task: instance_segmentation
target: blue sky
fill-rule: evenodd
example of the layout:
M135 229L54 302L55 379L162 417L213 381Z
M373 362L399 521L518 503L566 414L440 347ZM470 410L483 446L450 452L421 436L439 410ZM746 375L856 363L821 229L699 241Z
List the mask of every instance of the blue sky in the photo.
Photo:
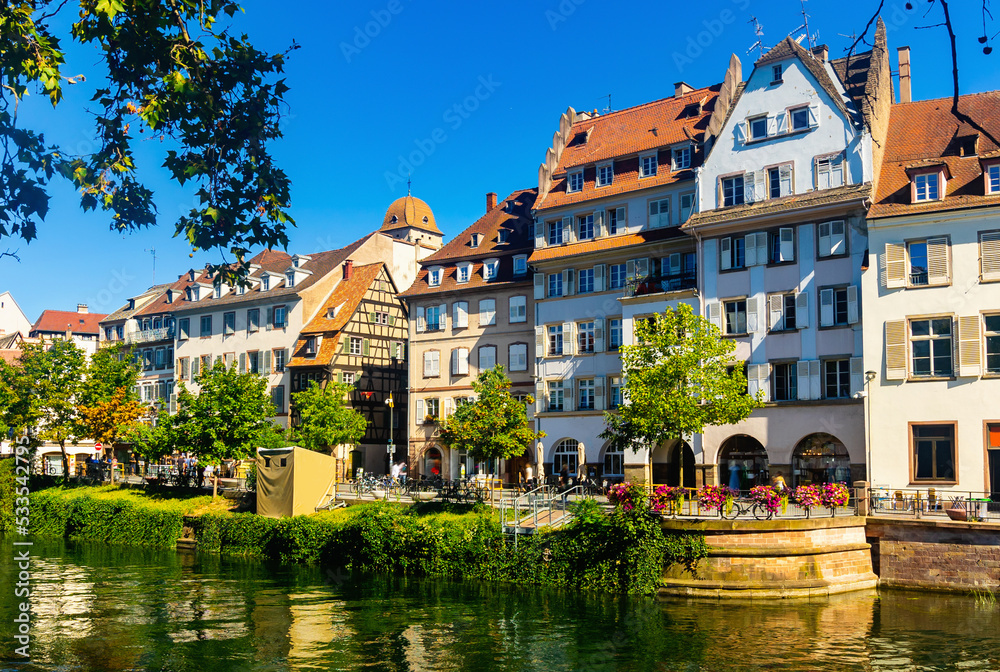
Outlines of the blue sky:
M299 226L290 231L290 254L338 248L377 228L389 203L406 193L405 173L412 171L412 194L428 202L447 237L458 233L482 214L488 190L504 195L537 184L537 169L566 106L590 110L618 109L672 95L674 82L683 80L698 88L721 80L731 52L741 57L747 75L758 52L746 53L755 40L751 15L763 24L765 45L772 46L802 24L799 0L704 0L700 2L557 0L458 3L382 0L347 3L248 0L233 29L248 33L255 45L274 52L299 43L287 64L290 110L275 154L293 181L292 212ZM31 322L46 308L70 310L87 302L92 312L110 312L153 282L152 247L156 250L156 281L162 282L219 257L219 252L195 252L171 234L178 215L190 207L192 191L169 184L159 166L162 159L155 141L141 148L140 171L157 195L160 226L127 236L109 232L104 214L81 212L77 196L66 183L55 183L50 213L34 242L0 241L0 249L17 249L22 262L0 259L0 291L10 289ZM913 99L950 96L951 68L944 28L916 29L941 22L940 6L914 0L915 9L907 12L904 1L886 0L883 11L894 69L896 46L912 46ZM90 82L67 89L66 99L55 112L36 96L22 106L21 117L45 131L48 140L85 152L91 138L90 121L82 111L94 88ZM953 3L963 93L1000 88L1000 52L986 57L976 39L984 31L977 3ZM831 58L840 57L879 4L874 1L808 1L810 31L830 47ZM90 74L97 58L87 48L71 47L66 74Z

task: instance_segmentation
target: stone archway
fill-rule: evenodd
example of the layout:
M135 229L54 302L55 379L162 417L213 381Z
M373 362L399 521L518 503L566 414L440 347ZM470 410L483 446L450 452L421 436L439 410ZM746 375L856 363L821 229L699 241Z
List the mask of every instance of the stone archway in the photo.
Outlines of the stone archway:
M820 484L834 482L849 483L851 478L849 453L843 443L835 437L826 433L815 433L802 438L793 450L791 466L792 471L790 484L793 488L799 485Z
M426 478L432 478L445 477L443 470L443 452L438 446L432 446L425 451L421 460L421 475Z
M660 444L653 452L652 459L652 475L654 484L662 484L692 488L697 487L697 480L694 454L690 445L683 440L675 439Z
M722 445L719 456L719 484L745 491L757 485L766 485L770 484L769 463L767 452L761 443L756 439L747 435L734 435L725 440Z
M553 475L571 478L576 476L580 465L579 456L579 450L580 442L574 439L564 439L557 443L553 452Z

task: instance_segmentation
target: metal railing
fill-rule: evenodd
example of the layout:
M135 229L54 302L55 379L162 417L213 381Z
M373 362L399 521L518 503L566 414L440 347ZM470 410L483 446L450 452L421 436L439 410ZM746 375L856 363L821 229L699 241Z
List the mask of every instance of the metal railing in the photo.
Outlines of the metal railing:
M125 337L126 343L144 343L172 339L174 335L174 326L143 330L135 332L126 332Z
M649 275L642 278L637 278L627 281L625 287L625 296L630 297L696 288L697 284L696 273L690 272L673 275Z
M870 488L868 495L868 516L920 518L980 522L1000 522L1000 493L993 493L937 489L932 487L919 489L908 489L880 486Z

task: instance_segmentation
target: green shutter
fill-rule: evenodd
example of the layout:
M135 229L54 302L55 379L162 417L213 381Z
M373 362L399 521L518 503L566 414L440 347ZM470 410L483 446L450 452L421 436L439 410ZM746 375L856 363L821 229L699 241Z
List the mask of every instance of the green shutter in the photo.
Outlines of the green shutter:
M395 322L395 315L389 313L388 318L388 325L390 326L394 326Z
M246 353L239 353L239 373L242 374L246 372L247 361L247 357Z
M266 316L266 329L270 331L273 327L274 313L274 308L268 306Z
M369 339L363 339L363 355L368 357L369 353Z
M271 350L265 350L263 360L263 372L266 376L271 373Z
M341 352L348 355L350 346L350 337L346 335L342 335L342 347Z
M372 312L369 312L369 319L370 323L374 323L376 319L376 314L374 311L370 311Z

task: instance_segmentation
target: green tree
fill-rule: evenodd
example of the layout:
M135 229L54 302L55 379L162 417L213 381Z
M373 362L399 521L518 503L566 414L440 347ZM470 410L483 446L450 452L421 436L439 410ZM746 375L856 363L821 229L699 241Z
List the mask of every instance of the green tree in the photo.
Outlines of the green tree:
M341 383L330 383L322 388L313 380L308 388L293 395L293 400L301 420L297 433L299 440L304 447L317 451L328 452L333 447L345 444L354 445L364 437L368 424L362 415L350 406L347 395L353 386Z
M508 458L520 456L545 434L534 432L527 418L526 404L535 403L530 396L526 401L517 401L510 392L511 382L500 364L494 368L481 372L472 385L477 397L476 401L459 405L451 417L445 420L440 432L441 439L452 449L465 451L480 459Z
M118 399L139 401L136 388L140 372L138 361L133 358L131 350L121 342L107 347L101 347L89 359L85 373L85 379L79 396L78 405L92 407Z
M58 444L61 450L64 474L69 473L66 443L77 443L83 432L77 408L78 399L83 386L86 363L85 353L71 341L62 339L39 344L25 344L17 363L0 367L0 384L6 391L0 398L5 404L0 410L4 423L19 433L26 432L30 437L49 440Z
M81 434L110 446L121 441L125 428L133 424L148 411L146 405L136 399L130 389L119 387L110 399L98 401L92 406L79 405L77 409L79 414L79 423L82 429Z
M195 379L201 390L195 395L182 382L179 389L178 409L172 420L172 436L178 448L188 450L197 456L202 464L219 464L224 460L239 460L249 458L273 426L269 419L276 414L268 394L266 379L254 373L237 373L235 367L226 367L220 360L213 367L202 370Z
M119 438L122 442L130 444L132 451L144 460L148 464L156 463L164 456L170 454L174 448L174 438L172 428L172 417L165 409L161 409L155 419L140 420L132 423L122 428Z
M109 213L111 229L124 232L138 230L157 223L153 194L139 179L134 144L141 136L158 138L169 177L182 185L192 181L196 187L196 204L175 222L176 235L183 235L193 249L228 248L239 265L218 264L224 280L247 267L242 263L249 248L287 246L286 224L295 224L288 214L290 181L269 154L267 144L280 136L286 84L274 77L282 72L288 52L270 55L254 48L247 37L231 32L228 24L241 7L229 0L80 0L76 3L52 0L17 0L0 4L2 86L0 90L0 197L5 202L0 214L0 238L18 237L30 243L49 210L49 182L58 174L70 179L79 192L84 210L100 208ZM47 144L42 134L19 123L18 108L30 90L39 90L55 108L63 100L63 88L87 80L100 83L86 111L94 113L97 150L81 156ZM97 60L87 57L67 75L66 54L59 39L69 37L96 50ZM70 22L74 3L79 11L66 36L57 32Z
M624 378L623 402L615 412L605 412L606 430L600 435L618 449L647 449L651 453L661 442L703 432L706 426L736 423L748 417L753 410L763 405L761 399L747 394L747 379L741 366L731 368L735 343L722 338L718 329L707 320L695 314L689 305L682 303L675 309L669 309L648 319L635 321L635 345L621 347L622 370Z

